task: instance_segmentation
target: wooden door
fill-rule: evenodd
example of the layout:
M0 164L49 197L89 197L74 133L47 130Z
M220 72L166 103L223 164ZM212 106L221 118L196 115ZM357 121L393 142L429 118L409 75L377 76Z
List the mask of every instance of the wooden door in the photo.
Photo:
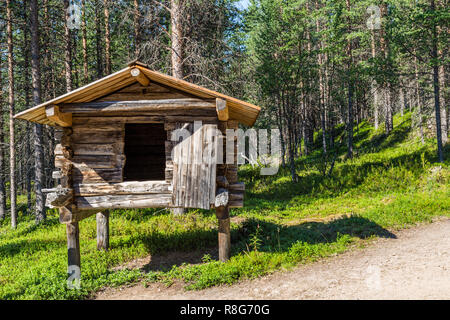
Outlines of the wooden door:
M217 142L218 138L216 135L217 131L217 125L201 125L198 123L178 123L177 127L172 136L172 140L181 141L176 144L173 150L173 174L172 185L173 189L172 204L173 207L195 208L209 209L214 202L216 190L216 184Z

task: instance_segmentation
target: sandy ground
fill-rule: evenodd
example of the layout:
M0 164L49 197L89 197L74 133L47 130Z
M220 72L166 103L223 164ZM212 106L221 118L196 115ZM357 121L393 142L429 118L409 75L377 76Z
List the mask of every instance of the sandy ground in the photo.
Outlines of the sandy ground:
M180 283L167 288L161 284L152 284L146 288L141 284L118 289L106 289L98 293L96 299L149 299L153 300L162 299L168 300L173 299L214 300L219 299L450 299L450 219L442 219L436 222L401 231L396 233L397 239L378 239L364 249L355 249L334 257L328 258L312 264L300 266L288 272L278 272L255 280L243 281L232 286L221 286L199 291L185 291Z

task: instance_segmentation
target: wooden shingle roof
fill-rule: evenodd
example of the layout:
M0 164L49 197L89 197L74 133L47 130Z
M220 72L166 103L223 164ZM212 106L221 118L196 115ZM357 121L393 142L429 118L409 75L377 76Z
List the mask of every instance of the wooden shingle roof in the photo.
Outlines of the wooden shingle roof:
M238 121L243 124L251 126L255 123L260 111L260 107L226 95L208 89L149 69L146 65L135 60L125 68L117 72L51 100L17 114L15 118L48 125L55 125L52 121L46 117L46 107L52 105L75 103L91 102L104 96L137 82L137 79L131 74L131 70L138 68L150 81L164 85L203 99L211 99L218 98L226 100L229 111L229 118Z

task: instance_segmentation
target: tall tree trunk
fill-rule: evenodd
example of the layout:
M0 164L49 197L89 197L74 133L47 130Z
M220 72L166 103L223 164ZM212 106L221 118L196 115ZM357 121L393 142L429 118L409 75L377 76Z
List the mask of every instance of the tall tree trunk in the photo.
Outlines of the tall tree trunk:
M417 109L419 120L419 128L422 145L426 142L424 141L423 122L422 107L421 94L419 78L418 64L416 56L414 56L415 79L415 80L415 84L416 84L415 88L416 94L416 99Z
M405 104L405 93L403 87L402 81L400 79L400 89L399 87L400 93L400 98L399 96L400 102L400 110L402 118L404 116Z
M438 33L436 23L437 22L433 21L432 34L432 48L431 52L433 60L433 76L434 98L435 111L436 123L437 145L438 151L438 156L439 162L443 163L444 161L443 149L441 127L440 99L439 73L439 69L438 58L439 60L438 51ZM431 0L431 4L430 8L433 14L436 12L435 1Z
M95 13L96 35L96 50L97 78L99 79L103 77L103 69L102 56L101 35L102 31L101 26L100 0L96 0L95 5Z
M5 141L4 126L4 117L3 90L3 86L0 85L0 220L4 219L6 215L6 195L4 179L5 179L5 158L4 145ZM0 72L0 83L2 83L2 72ZM2 57L0 54L0 66L2 63Z
M347 126L348 138L348 145L347 158L353 158L353 92L354 88L353 84L352 65L352 46L351 39L348 39L347 44L347 48L346 52L347 56L348 89L348 122ZM347 19L348 28L349 33L351 29L351 20L349 16ZM350 1L346 0L346 4L348 15L350 12Z
M15 171L16 165L15 160L15 142L14 109L15 104L14 89L14 71L13 46L12 15L11 0L7 0L6 4L7 8L7 33L8 55L8 67L9 89L9 121L10 133L9 131L10 139L10 201L11 223L12 228L16 228L17 224L16 197L16 176Z
M321 38L318 42L318 47L317 62L318 66L319 84L319 106L321 118L322 138L322 146L324 155L328 154L327 153L326 128L326 116L325 93L325 86L323 72L323 54L321 53L322 47L322 41ZM319 19L316 19L316 31L319 37L321 37L320 34L321 29L320 28L320 24ZM316 0L316 10L319 10L319 4Z
M448 132L449 128L448 117L449 116L448 111L448 106L446 105L445 94L446 89L445 76L445 67L443 63L439 65L439 83L440 93L439 102L442 107L441 111L442 133L442 142L444 146L448 141ZM444 53L442 48L438 48L438 53L437 53L439 57L444 57ZM442 32L442 28L439 26L437 26L438 38Z
M372 83L373 100L374 114L374 125L375 129L378 129L379 125L379 101L377 84L376 80L373 80ZM376 53L375 34L375 30L372 30L371 35L371 48L372 58L375 59L376 57Z
M28 15L29 11L29 0L24 0L23 5L24 17L26 22L23 26L24 41L23 45L24 61L24 80L25 102L25 109L29 109L30 105L30 73L29 69L30 63L29 31L29 23L28 25L29 17ZM25 155L24 160L24 168L25 172L24 176L25 182L25 188L27 196L27 214L32 214L32 208L31 178L32 165L29 159L31 152L31 140L32 134L30 128L30 124L27 120L25 130L26 135L24 151ZM44 8L46 8L47 0L44 3Z
M37 0L30 0L31 14L31 51L32 59L31 61L32 67L33 105L39 105L41 100L41 93L40 62L40 58L38 20L38 7ZM36 222L42 222L46 218L44 198L42 191L42 185L44 177L43 167L44 159L43 155L42 130L42 125L38 124L34 124L34 136L35 158L35 183L36 205Z
M87 42L87 37L86 16L86 9L85 0L81 1L82 6L81 10L82 10L81 24L82 32L82 38L83 58L83 74L84 84L87 84L89 81L88 61Z
M391 67L390 46L389 41L386 30L387 30L387 11L388 13L387 3L383 2L380 9L381 13L381 16L384 20L384 25L380 33L380 48L382 52L384 60L385 72L391 72ZM388 135L390 133L393 127L392 116L392 97L391 99L392 89L391 81L389 78L383 85L385 96L385 131Z
M105 18L104 16L105 30L105 71L107 75L112 74L111 69L112 71L111 64L111 50L110 29L109 20L110 16L109 5L110 4L109 0L104 0L104 12Z
M139 16L140 18L139 4L139 0L134 0L134 33L135 55L135 59L139 59L140 53L140 39L139 41L140 33L140 21Z
M183 0L171 0L171 43L172 51L171 55L172 67L172 75L177 78L183 79L184 75L183 68L184 50L183 46L182 21L182 16Z
M69 7L69 0L64 0L65 15L65 19L66 23L64 24L65 38L65 50L64 61L65 69L66 87L66 91L68 92L72 91L73 84L72 83L72 56L71 52L72 48L71 39L71 30L69 29L68 22L71 18L71 14L68 9Z

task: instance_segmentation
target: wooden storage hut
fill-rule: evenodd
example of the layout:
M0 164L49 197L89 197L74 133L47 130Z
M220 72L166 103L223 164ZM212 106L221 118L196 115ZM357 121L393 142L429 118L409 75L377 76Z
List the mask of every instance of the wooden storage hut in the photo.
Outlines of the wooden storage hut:
M259 107L181 80L150 70L146 65L136 61L128 65L125 69L16 115L15 118L55 127L55 168L53 178L57 180L58 188L43 191L47 193L47 206L59 208L60 222L67 225L68 260L69 266L80 266L79 233L79 221L97 213L98 249L107 249L109 240L109 209L124 208L190 208L215 209L219 224L219 257L222 261L229 258L230 242L230 231L229 208L243 206L244 185L238 181L237 172L236 149L237 139L212 138L209 142L214 147L205 149L205 143L209 130L217 128L224 136L227 129L237 129L239 123L252 127L260 111ZM220 147L225 149L227 144L234 144L234 163L218 164L209 160L216 156ZM191 134L184 139L172 139L179 128Z

